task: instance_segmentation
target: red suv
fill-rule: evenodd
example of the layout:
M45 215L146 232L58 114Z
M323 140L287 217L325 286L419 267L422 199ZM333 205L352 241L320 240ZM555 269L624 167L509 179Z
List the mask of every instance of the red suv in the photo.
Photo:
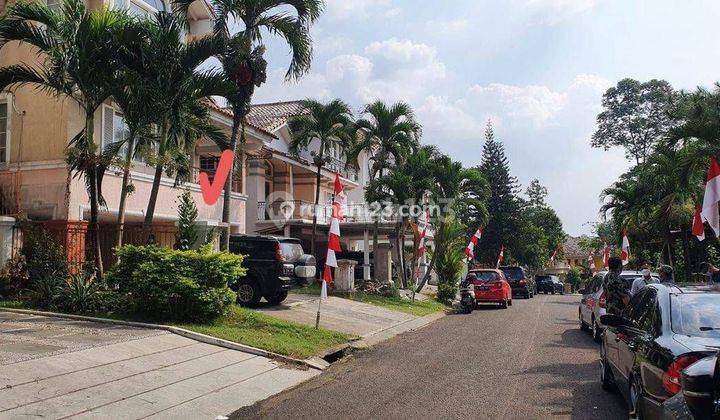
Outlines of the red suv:
M511 288L505 276L502 271L495 269L472 269L467 276L475 275L475 279L473 281L475 297L478 303L499 303L504 309L512 305L512 293Z

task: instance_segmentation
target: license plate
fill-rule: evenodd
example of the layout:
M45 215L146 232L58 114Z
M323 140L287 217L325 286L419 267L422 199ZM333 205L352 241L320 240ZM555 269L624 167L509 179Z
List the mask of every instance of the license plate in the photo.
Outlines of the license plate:
M483 291L489 290L489 287L487 286L480 286L476 289Z

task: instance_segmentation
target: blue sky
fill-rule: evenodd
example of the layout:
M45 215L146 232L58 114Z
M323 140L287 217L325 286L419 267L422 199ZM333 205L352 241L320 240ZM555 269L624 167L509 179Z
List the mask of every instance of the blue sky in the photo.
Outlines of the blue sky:
M626 76L644 80L662 77L681 90L714 83L720 70L720 53L715 43L720 37L720 1L525 0L483 1L457 0L433 1L357 0L326 0L326 11L312 31L315 43L313 70L298 83L284 83L283 76L289 59L287 48L279 42L268 39L269 82L256 92L255 103L311 97L322 99L340 97L359 110L363 104L375 99L407 101L413 106L424 129L423 143L436 144L445 152L469 166L480 163L484 126L489 118L494 122L496 137L504 142L513 173L524 186L537 177L549 190L549 203L558 211L567 232L574 235L591 231L586 223L598 220L599 192L629 166L621 150L603 151L589 147L603 91Z

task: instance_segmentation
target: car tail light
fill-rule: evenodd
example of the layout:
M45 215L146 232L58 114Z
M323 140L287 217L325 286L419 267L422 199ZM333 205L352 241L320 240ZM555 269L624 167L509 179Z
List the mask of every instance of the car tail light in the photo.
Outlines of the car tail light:
M497 289L502 288L502 283L500 282L493 282L489 284L491 287Z
M680 380L681 380L681 372L688 367L702 358L701 356L694 354L685 354L687 355L682 355L676 358L663 373L662 382L664 388L669 394L674 395L678 393L682 388Z
M280 262L284 262L284 257L282 253L281 248L279 243L276 243L276 261Z
M598 302L598 306L601 308L606 308L606 297L605 292L603 292L600 297Z

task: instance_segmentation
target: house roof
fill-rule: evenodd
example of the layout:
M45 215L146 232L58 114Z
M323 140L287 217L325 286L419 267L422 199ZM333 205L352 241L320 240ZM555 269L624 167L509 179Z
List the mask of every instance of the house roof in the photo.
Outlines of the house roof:
M234 115L232 110L226 107L222 107L213 100L209 99L205 101L209 108L218 112L232 119ZM273 138L277 138L277 136L270 131L259 125L253 123L248 116L246 119L246 124L252 128L257 130Z
M587 256L586 250L584 252L580 246L580 242L583 237L574 237L568 236L563 244L563 248L564 254L566 258L570 258Z
M302 101L297 101L278 102L252 105L250 112L247 117L247 122L269 132L273 132L286 123L290 117L301 115L308 111L304 109Z

